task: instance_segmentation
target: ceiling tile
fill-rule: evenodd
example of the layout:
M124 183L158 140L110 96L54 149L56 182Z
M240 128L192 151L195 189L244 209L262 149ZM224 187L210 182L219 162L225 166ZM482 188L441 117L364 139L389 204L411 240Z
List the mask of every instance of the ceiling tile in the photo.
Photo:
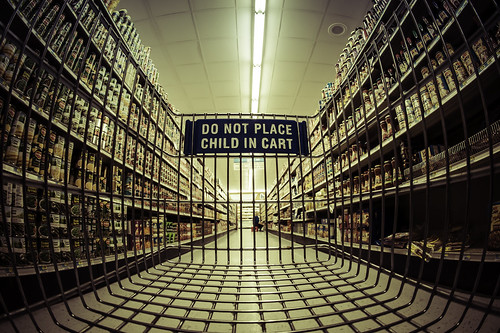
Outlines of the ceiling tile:
M162 37L165 42L169 43L188 40L196 40L197 38L190 13L178 13L180 14L175 14L158 17L155 18L156 23L159 31Z
M303 81L299 90L298 96L300 100L301 98L312 99L316 99L316 103L320 98L321 100L321 91L327 83Z
M205 39L201 41L201 48L204 60L207 62L238 61L238 50L237 39Z
M195 12L195 18L197 29L200 39L211 38L216 38L218 39L226 37L228 38L232 37L236 37L236 26L235 9L217 9L215 10L210 10L198 12Z
M297 38L301 38L315 40L319 30L321 22L322 17L322 13L294 10L286 10L283 14L281 27L280 36L286 37ZM301 24L297 24L298 21Z
M304 77L305 80L311 81L326 82L333 81L335 73L334 65L329 65L313 63L309 63L309 65L306 70Z
M319 94L318 93L318 97L308 98L298 98L295 100L295 104L293 106L292 111L294 114L313 115L319 108L319 100L321 99L321 95Z
M305 71L306 65L300 62L277 62L274 67L273 80L284 81L295 81L300 82L302 79Z
M210 81L222 81L235 80L239 80L239 73L238 66L237 62L223 62L219 63L210 63L206 65Z
M287 0L285 1L284 2L284 8L289 9L296 9L300 10L317 11L324 12L327 7L329 0L306 0L308 1L300 0Z
M215 97L215 102L217 111L219 111L223 110L227 112L227 110L239 110L240 106L240 98L238 97L217 97L216 99Z
M191 0L191 3L194 10L214 9L215 8L234 8L235 4L234 5L234 0L209 0L211 1L203 0Z
M168 55L157 56L157 52L153 51L158 48L154 48L151 56L158 60L154 62L159 72L160 82L165 82L164 87L166 84L173 85L181 85L179 77L177 73L176 67L173 66L170 61Z
M187 1L169 0L149 0L145 1L149 4L151 11L152 15L156 17L157 16L163 16L163 15L179 13L184 12L190 12L189 4ZM133 1L134 3L136 2L140 3L141 1Z
M193 109L188 112L199 113L206 112L211 113L215 111L214 105L212 99L210 98L195 98L190 100Z
M169 97L170 100L172 96L177 96L177 98L186 98L184 87L182 85L168 84L164 86L167 93ZM171 102L173 102L172 99Z
M185 84L184 86L185 88L185 92L188 98L192 99L193 98L210 98L212 94L211 93L209 85L205 83L192 83L190 84Z
M270 95L275 96L293 96L297 93L299 86L300 82L298 81L283 81L273 80L270 92Z
M329 1L327 11L328 14L334 14L351 18L356 18L354 19L360 18L357 20L361 23L362 19L366 13L368 9L372 7L371 1L361 1L355 0L356 4L357 5L353 4L353 0L337 0L333 1Z
M268 109L280 108L291 109L294 102L294 98L291 98L287 96L271 96L273 97L269 97L268 105Z
M307 62L311 54L313 46L313 40L302 39L292 38L281 38L278 42L278 46L276 54L276 60L284 61L288 61Z
M334 65L337 63L338 57L342 50L345 44L339 45L329 42L318 42L315 46L311 57L311 61L317 63L329 64Z
M117 9L126 9L128 14L129 15L130 15L134 23L138 22L137 21L146 19L149 17L148 8L147 2L141 1L134 1L126 4L128 5L125 7L121 4L117 5Z
M290 108L267 108L265 112L260 112L263 113L270 114L287 115L292 115L291 112Z
M240 96L240 89L239 80L235 80L233 81L223 81L211 82L212 91L215 97L232 96Z
M203 65L201 64L191 64L189 65L181 65L176 67L177 71L179 77L181 82L185 84L192 83L202 82L206 81L206 77Z
M181 65L188 64L201 63L202 61L197 41L186 41L184 42L180 42L168 44L164 49L168 52L174 65Z
M140 37L143 44L155 48L159 46L157 45L161 45L160 41L158 38L155 27L150 19L138 21L133 23L138 32Z

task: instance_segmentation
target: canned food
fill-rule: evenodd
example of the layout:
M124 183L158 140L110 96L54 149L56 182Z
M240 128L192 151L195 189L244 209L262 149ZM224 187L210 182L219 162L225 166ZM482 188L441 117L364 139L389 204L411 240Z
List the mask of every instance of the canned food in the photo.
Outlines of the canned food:
M437 91L436 87L432 81L431 81L427 83L426 87L429 94L429 96L433 105L436 106L439 104Z
M485 63L488 59L489 57L489 53L485 43L484 42L482 38L480 38L474 43L473 43L472 47L476 54L479 60L481 65Z
M407 114L408 122L409 124L413 122L415 120L412 103L411 99L406 99L405 102L406 116Z
M438 75L437 74L436 79L437 83L439 92L441 96L441 98L444 98L449 92L448 86L442 74Z
M400 105L396 106L395 111L396 111L396 115L398 122L400 130L401 129L405 128L405 123L404 114L401 103Z
M474 73L474 67L470 54L468 50L467 50L461 55L461 59L464 66L468 74L471 75Z
M452 91L456 89L456 87L455 83L453 79L453 75L451 70L449 69L451 68L447 68L443 71L443 75L445 79L449 89L449 91Z
M438 64L436 60L435 59L431 59L431 65L435 71L436 67L437 69Z
M430 73L428 67L425 66L421 68L421 73L423 78L427 77Z
M21 144L21 139L17 137L11 135L10 139L10 143L7 147L6 149L4 161L9 164L14 164L17 162L19 151Z
M448 52L450 56L454 54L454 50L453 46L449 43L447 43L445 44L447 51L448 49Z
M411 102L413 109L414 116L415 120L419 120L421 117L421 111L419 102L418 93L414 93L411 97Z
M500 249L500 202L495 202L492 206L491 220L490 227L490 233L488 239L488 247L489 249L493 249L495 250Z
M427 86L424 86L420 88L420 95L424 111L426 113L432 109L433 107L433 105L428 91L426 87Z
M61 168L62 162L61 158L56 157L52 157L51 162L50 174L52 179L59 180L60 178Z
M435 53L437 54L436 55L435 57L437 61L438 65L440 65L445 62L445 57L443 53L444 52L439 51Z
M457 79L460 84L464 82L466 80L467 76L467 74L459 58L453 62L453 68L454 68Z

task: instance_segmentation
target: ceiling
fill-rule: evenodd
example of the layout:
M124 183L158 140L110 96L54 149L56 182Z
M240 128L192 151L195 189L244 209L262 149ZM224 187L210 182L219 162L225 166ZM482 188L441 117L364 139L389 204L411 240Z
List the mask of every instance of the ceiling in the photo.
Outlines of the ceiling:
M250 113L251 97L253 0L121 0L118 9L126 8L140 35L143 44L152 48L151 57L160 74L160 83L168 93L170 102L182 113ZM371 0L267 0L264 53L263 57L260 108L258 112L295 115L311 115L318 109L321 90L335 75L334 66L351 32L360 25L365 14L371 6ZM342 23L348 28L342 36L330 36L327 28L334 23Z

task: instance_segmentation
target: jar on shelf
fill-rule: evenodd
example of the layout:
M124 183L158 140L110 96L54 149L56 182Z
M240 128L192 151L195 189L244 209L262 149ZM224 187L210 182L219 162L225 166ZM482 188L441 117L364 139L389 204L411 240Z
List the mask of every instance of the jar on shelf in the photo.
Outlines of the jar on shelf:
M356 123L358 123L362 118L361 108L359 106L357 109L356 107L355 114L355 118L354 118Z
M370 189L370 180L371 182L370 175L370 170L366 170L363 174L364 188L364 192L368 192Z
M381 167L380 165L376 165L374 169L374 189L380 189L382 186L382 177L381 173L382 173Z
M361 48L361 46L359 45L361 45L359 41L357 41L359 40L355 41L353 46L352 53L352 54L355 59L358 55Z
M349 131L354 127L353 118L352 116L349 116L347 120L347 131Z
M363 91L363 100L365 105L365 109L368 113L372 108L373 107L370 96L370 91L366 89L364 90Z
M380 121L381 133L382 141L384 141L388 138L387 129L387 125L384 119Z
M351 179L349 178L348 177L345 181L345 191L344 195L347 196L345 195L349 196L351 193Z
M337 196L340 196L341 194L342 187L342 183L340 181L340 177L336 177L335 180L335 192Z
M387 116L386 114L385 120L387 127L387 133L388 137L391 137L393 134L393 128L391 124L391 119L389 113Z
M343 139L346 135L347 131L346 126L346 122L344 121L342 121L341 125L340 123L339 135L340 139Z
M363 193L367 191L367 188L365 174L367 172L364 172L360 174L359 183L360 181L360 189L361 193Z
M384 85L383 84L382 78L378 78L376 84L375 95L376 93L376 99L378 102L382 101L385 97Z
M355 195L360 193L360 181L359 176L355 176L353 180L353 194Z
M355 144L354 144L349 148L350 152L350 156L351 162L354 162L358 160L359 156L358 150L358 146Z
M341 164L340 166L342 169L346 167L347 165L348 167L348 157L346 152L344 152L343 154L342 152L341 159Z
M384 161L384 167L383 165L384 173L384 183L385 187L389 187L393 186L393 172L392 165L390 161Z
M395 157L392 157L391 162L393 173L393 185L400 184L403 182L403 176L401 172L401 170L399 166L396 166L396 161Z

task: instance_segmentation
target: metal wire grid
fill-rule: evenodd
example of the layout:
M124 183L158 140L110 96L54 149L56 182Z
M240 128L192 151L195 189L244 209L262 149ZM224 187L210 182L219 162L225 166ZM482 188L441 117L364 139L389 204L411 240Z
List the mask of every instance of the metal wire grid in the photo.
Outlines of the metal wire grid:
M86 331L91 326L91 331L114 330L127 332L167 330L189 332L207 331L218 332L235 331L302 332L322 330L333 331L342 327L348 330L363 332L385 330L400 332L439 330L443 322L453 324L466 307L463 303L449 302L446 295L431 292L423 285L414 285L376 270L368 273L366 265L354 263L350 268L340 261L307 262L296 264L252 264L236 265L218 264L201 261L197 263L188 259L187 262L166 263L96 291L68 301L68 306L80 322L68 316L68 311L62 303L50 308L58 318L63 330ZM477 321L485 314L481 311L470 308L460 329L467 331L473 330ZM57 331L57 327L40 316L47 315L47 311L36 311L35 316L45 330ZM418 291L420 299L417 310L408 306L415 301L414 294ZM489 317L485 327L496 327ZM20 329L27 328L26 322L19 322Z
M419 126L412 126L407 116L404 119L409 155L423 145L411 139L420 132L427 149L436 123L440 123L444 142L444 172L434 175L428 166L420 180L414 172L414 162L409 158L409 185L396 182L392 189L383 182L381 191L370 186L369 194L338 193L336 183L325 182L326 198L292 198L292 167L285 170L289 180L285 188L276 185L276 195L257 202L214 195L212 200L193 200L195 158L165 152L162 157L177 159L180 167L184 159L189 160L189 191L178 175L176 180L177 193L187 192L190 199L144 199L144 188L136 193L137 183L132 184L131 196L110 193L110 202L117 202L122 212L129 209L124 202L131 201L129 218L144 220L161 215L160 202L174 205L179 236L183 220L191 231L190 245L152 245L148 249L144 232L140 235L140 245L125 238L127 230L114 233L112 247L116 251L108 258L102 250L100 264L90 259L94 250L91 234L84 227L81 247L86 264L100 269L82 270L73 243L69 264L75 284L67 288L64 273L69 268L55 260L48 265L33 259L34 281L40 289L41 301L31 304L27 282L8 238L7 247L11 259L13 279L3 278L15 288L0 295L5 329L63 331L97 330L139 331L335 331L341 327L348 331L444 331L498 328L498 305L496 303L500 281L497 263L489 266L485 232L472 288L465 295L459 295L459 281L467 276L465 259L468 243L466 231L471 226L473 210L469 208L475 180L483 181L489 208L496 197L498 100L494 93L500 71L496 49L490 50L490 61L480 66L473 63L473 77L468 84L462 84L453 68L452 55L445 47L446 63L451 68L457 91L447 97L438 96L438 105L433 113L424 114ZM367 137L367 163L355 163L349 159L347 173L340 172L340 182L351 178L356 171L384 162L384 156L390 150L396 158L395 179L404 163L396 145L397 133L392 134L394 145L383 144L379 124L387 112L393 117L398 103L411 95L402 89L408 76L412 77L417 87L423 85L412 62L409 74L395 77L400 88L398 98L374 105L374 119L359 88L362 109L362 121L354 123L354 131L346 131L347 139L339 144L333 139L341 137L342 126L339 117L346 119L355 109L353 97L347 106L332 103L317 117L326 129L318 131L321 143L310 157L300 158L296 170L303 176L319 159L326 170L327 159L322 156L339 157L350 144ZM289 217L276 216L278 229L256 234L242 228L228 233L214 225L213 245L202 227L202 245L194 244L193 230L208 219L208 209L202 208L200 220L191 210L187 219L181 218L181 205L252 205L254 214L261 205L267 217L275 204L279 213L281 207L312 204L313 222L327 215L327 242L315 233L312 239L305 234L308 221L303 213L300 223L290 225L290 235L280 227ZM465 214L467 216L458 240L460 250L452 268L451 289L440 289L440 280L448 272L445 245L433 253L430 243L433 188L444 186L444 221L450 221L448 212L454 206L453 184L465 184ZM418 13L425 10L436 25L437 19L430 10L432 3L425 1L390 1L359 59L367 65L368 73L379 70L384 81L383 65L386 49L379 43L399 34L406 45L404 22L416 22ZM398 206L404 211L404 196L409 196L409 246L405 251L403 271L396 268L395 262L400 255L393 243L379 248L354 239L355 228L348 228L345 220L334 222L347 209L351 220L357 210L368 209L371 216L368 230L373 243L377 237L374 222L375 205L380 202L380 239L398 231ZM499 10L496 1L464 1L449 19L461 41L457 50L473 52L474 39L488 34L498 24ZM108 195L99 191L87 190L83 185L76 192L67 185L67 179L62 187L43 177L41 181L28 176L26 156L19 177L3 168L0 176L3 182L17 181L25 187L32 184L43 187L45 199L49 201L48 190L62 189L66 197L62 203L69 209L68 193L78 193L83 198L94 196L99 199ZM2 38L12 39L26 53L36 59L38 56L29 46L37 22L23 22L29 28L24 38L19 36L19 11L23 4L4 4L13 10L2 17ZM111 66L113 67L120 46L127 52L127 64L135 62L101 3L83 2L97 10L97 19L110 25L106 38L118 38ZM83 70L78 71L76 81L67 78L62 65L56 71L43 60L51 56L48 46L44 46L36 64L76 91L82 92L78 83ZM475 133L470 133L468 112L474 103L486 130L480 139L483 149L477 149ZM419 255L427 260L430 253L438 263L434 278L424 283L425 259L414 263L412 254L415 245L421 248ZM464 132L462 147L455 155L453 124L446 120L451 112L457 112L460 120L458 128ZM282 159L290 166L295 162L292 156L265 156L264 169L270 165L280 177ZM5 98L2 115L6 115L9 103L19 103L12 86L1 93ZM478 291L487 274L493 281L489 297L483 299ZM471 32L468 26L463 26L462 13L474 15L479 28ZM223 160L228 171L230 155L203 155L201 166L211 159ZM120 237L126 245L133 245L131 258L119 253L117 244ZM45 279L47 266L55 272L56 292L50 292L54 283ZM363 82L361 67L354 66L349 76ZM448 41L447 26L437 29L439 41ZM27 118L37 117L32 109L34 93L29 97ZM437 74L442 67L430 68L433 85L438 85ZM446 240L451 233L449 223L443 224L442 238ZM51 258L57 258L52 236L48 235ZM417 221L413 213L421 208L425 212L423 222ZM2 199L2 222L8 231L3 192ZM339 230L349 230L349 240L336 238ZM125 131L127 137L135 136L128 117ZM85 142L80 144L84 155L95 150ZM204 117L243 118L243 115L202 115ZM417 103L424 110L424 96L417 89ZM187 119L197 119L199 115L179 115L180 125ZM99 227L101 211L88 217ZM258 115L263 118L299 119L299 117ZM368 83L374 96L376 83L369 74ZM21 298L21 308L12 307L12 298ZM425 192L423 204L417 205L413 199ZM385 206L395 200L393 218ZM391 62L396 64L395 51L389 42ZM215 161L213 170L216 179L222 172ZM454 160L465 161L466 167L455 168ZM74 14L76 23L83 17L82 10ZM61 8L70 9L70 1L61 2ZM133 173L144 180L134 163ZM429 62L433 55L427 50L423 53ZM410 267L417 267L418 273L413 278ZM384 87L385 96L391 96L390 87ZM68 47L61 58L66 59L71 49ZM427 167L431 161L428 155L423 157ZM311 178L313 193L316 187L313 173ZM99 238L103 238L102 229L95 230ZM66 143L75 139L67 132ZM243 215L236 216L234 223L240 223ZM293 225L302 225L302 231L294 230ZM87 42L85 56L93 46ZM311 146L314 146L312 130L309 134ZM266 189L272 180L264 177ZM319 210L320 203L332 209ZM97 159L105 158L98 148ZM351 80L344 81L351 92ZM369 262L379 256L378 265ZM229 173L225 174L229 193ZM280 193L291 193L282 200ZM4 120L2 125L2 136L6 131ZM204 181L200 190L208 190ZM89 207L85 198L81 207ZM47 122L49 131L55 123ZM47 119L52 119L53 106ZM111 165L127 166L111 161ZM298 186L305 192L304 182ZM405 103L400 103L407 115Z

